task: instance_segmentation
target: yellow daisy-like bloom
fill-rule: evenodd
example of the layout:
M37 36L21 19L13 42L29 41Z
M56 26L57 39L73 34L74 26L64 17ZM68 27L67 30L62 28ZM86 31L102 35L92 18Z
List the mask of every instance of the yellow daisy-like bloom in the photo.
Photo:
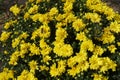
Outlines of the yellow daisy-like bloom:
M66 63L65 65L65 63L66 61L61 60L59 61L58 62L58 67L56 67L56 63L53 64L50 68L50 75L56 77L56 76L60 76L61 74L65 72Z
M102 60L102 64L100 69L101 70L99 71L104 73L110 69L112 69L112 71L116 71L117 64L108 57L105 57L100 60Z
M78 19L74 21L72 25L73 28L77 31L79 31L85 28L85 24L83 23L82 19Z
M81 33L77 33L76 40L85 41L87 40L87 38L84 32L79 32Z
M30 15L27 11L24 15L24 19L28 19L30 16Z
M0 80L6 80L13 79L14 80L14 71L12 70L7 69L9 68L4 68L2 73L1 71L0 74Z
M65 72L66 62L65 60L62 60L58 61L58 70L60 74L64 73Z
M6 31L2 32L0 39L0 41L5 42L10 36L11 32L7 32Z
M100 57L99 59L97 55L93 55L90 59L89 57L90 69L97 70L99 69L102 64L102 61Z
M33 15L32 14L31 18L35 23L38 19L39 21L39 17L42 15L38 13L37 13Z
M37 68L38 71L38 65L37 61L31 60L33 61L30 61L28 65L30 66L30 71L34 73Z
M43 23L45 25L47 25L49 23L50 19L49 13L44 13L46 14L40 14L39 19L39 21Z
M109 47L108 45L108 50L112 53L116 53L114 52L118 49L114 46L116 45L110 45Z
M70 44L63 44L57 43L59 44L56 44L53 50L55 54L59 55L57 56L67 57L72 55L73 53L73 49Z
M43 62L47 63L47 62L51 60L51 57L48 55L44 56L43 57Z
M55 36L56 41L61 41L59 40L63 41L64 41L64 40L67 36L68 35L65 29L63 28L58 28L56 31L56 38Z
M120 46L120 42L117 42L117 45Z
M105 28L104 31L103 35L98 39L101 41L103 41L103 44L109 43L113 43L115 40L115 35L114 37L113 33L111 33L109 28Z
M89 67L89 63L86 61L82 61L84 62L81 62L76 65L72 67L70 67L72 68L67 70L68 74L72 76L73 77L79 73L84 71L88 71L87 70Z
M5 30L6 28L6 30L10 28L11 26L12 25L18 21L16 20L10 20L10 21L5 23L4 28Z
M26 53L28 53L28 49L30 48L30 43L28 43L22 42L24 43L20 43L20 54L18 54L22 57L20 58L24 58Z
M39 47L37 47L34 43L32 44L31 44L29 49L31 53L29 55L31 56L36 55L40 55L40 51Z
M14 15L17 16L20 12L20 8L17 7L17 5L15 5L10 8L11 13L12 11Z
M75 67L71 67L73 68L67 70L69 75L71 75L73 77L80 72L80 67L76 66Z
M40 29L36 29L32 34L31 40L32 38L33 40L37 37L44 38L48 38L50 35L50 27L47 25L43 25L38 28Z
M90 19L93 23L96 22L100 22L101 18L99 17L101 16L96 13L85 13L85 17L86 19Z
M50 73L51 77L55 77L59 75L60 75L60 74L57 68L56 67L56 63L52 64L52 66L50 68Z
M100 47L102 46L98 46L96 45L93 52L94 55L100 55L100 56L104 53L104 49L102 48Z
M92 41L93 40L85 40L87 41L83 41L80 47L81 51L86 52L84 51L88 51L87 50L92 52L94 49L94 45Z
M116 33L119 33L120 31L120 24L116 21L112 22L111 22L110 26L110 30Z
M49 54L52 50L52 48L43 40L45 39L41 39L39 43L41 43L39 45L41 49L41 52L42 56L45 56Z
M22 40L22 38L25 39L30 35L25 32L24 32L19 36Z
M67 27L67 23L70 23L76 21L77 17L71 12L69 13L64 14L66 15L65 21L64 19L63 21L66 25Z
M40 65L40 71L46 70L47 72L49 69L50 68L44 65Z
M19 55L19 51L16 51L13 53L12 54L10 57L10 59L9 64L12 65L17 65L17 63Z
M39 32L38 36L44 38L48 38L50 35L50 27L46 25L42 25L41 27L40 25Z
M49 15L52 16L57 14L58 13L58 9L55 7L54 7L50 9Z
M70 12L73 8L73 3L72 2L66 1L64 4L64 9L63 7L64 12Z
M70 57L67 61L67 63L68 67L72 67L77 63L78 59L78 57L76 56L72 57Z
M35 5L29 9L28 12L30 14L37 13L38 11L38 7L39 6Z
M38 80L34 75L33 73L26 70L23 70L21 74L21 76L20 74L17 78L17 80Z
M21 39L19 37L12 40L12 47L14 48L18 46L20 42Z

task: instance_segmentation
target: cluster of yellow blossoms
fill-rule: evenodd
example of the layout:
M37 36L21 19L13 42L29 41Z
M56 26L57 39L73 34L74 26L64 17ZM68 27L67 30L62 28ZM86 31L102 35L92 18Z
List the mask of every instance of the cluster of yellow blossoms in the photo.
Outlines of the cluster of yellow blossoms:
M118 51L118 47L120 47L120 40L117 40L116 35L120 33L120 15L116 13L104 3L99 0L86 0L86 2L79 0L60 0L56 1L52 0L28 0L27 5L23 13L20 8L16 5L11 7L10 10L15 16L18 16L18 18L9 21L5 23L3 32L0 37L0 41L3 43L4 51L4 55L10 57L7 57L8 65L13 67L8 67L6 66L0 74L0 80L6 80L10 79L15 80L36 80L44 78L45 79L52 80L52 78L57 78L61 80L63 79L67 79L67 77L72 77L70 78L76 79L84 74L84 72L91 73L88 76L94 80L108 80L110 76L104 76L109 74L109 70L116 71L117 63L110 58L109 55L116 55ZM80 10L74 9L77 4L79 9ZM80 8L87 7L86 11L85 13L85 9ZM14 67L20 68L18 70ZM64 74L64 78L60 78L63 76ZM78 4L76 2L80 2ZM83 4L82 6L79 4ZM17 71L20 70L19 73ZM103 21L106 20L106 22ZM43 72L46 71L46 73Z

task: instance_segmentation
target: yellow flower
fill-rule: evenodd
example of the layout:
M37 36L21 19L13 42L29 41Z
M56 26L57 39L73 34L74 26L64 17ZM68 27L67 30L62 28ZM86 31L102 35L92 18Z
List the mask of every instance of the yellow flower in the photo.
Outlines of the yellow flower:
M43 62L47 63L50 59L51 61L51 57L47 55L45 56L43 56Z
M66 17L62 14L59 14L55 16L55 19L58 21L60 21L64 19Z
M111 22L110 26L110 30L116 33L119 33L120 31L120 24L116 21L112 22Z
M73 28L77 31L83 30L85 28L85 24L83 23L82 19L78 19L74 21L72 25Z
M76 56L72 57L70 57L67 61L67 63L68 67L72 67L75 66L75 65L78 61L78 57Z
M9 64L12 65L17 65L17 61L19 58L18 59L19 55L19 51L16 50L13 54L12 52L12 56L11 54Z
M48 38L50 35L50 27L47 25L43 25L38 28L40 29L36 29L32 34L31 40L32 38L33 40L37 37L44 38Z
M62 28L63 25L62 22L58 22L55 27L58 28Z
M103 14L107 15L107 19L110 20L111 20L115 17L115 13L113 9L109 7L104 3L100 0L87 0L86 4L88 8L89 6L89 9L94 10L96 12L105 13Z
M58 44L56 44L53 50L55 54L59 55L57 56L67 57L72 55L73 53L73 49L70 44L62 44L62 46L59 42Z
M39 20L39 18L41 14L37 13L31 16L31 17L34 22L37 22L35 21Z
M56 67L56 63L52 64L52 66L50 68L50 73L51 77L55 77L59 75L60 75L58 69Z
M34 74L26 70L23 70L21 73L21 75L17 76L17 80L38 80L34 75Z
M76 40L85 41L87 40L87 38L84 32L79 32L81 33L77 33Z
M27 32L23 32L20 36L21 40L22 38L25 39L29 36L27 33Z
M10 21L5 23L4 28L5 29L11 28L9 27L18 21L17 20L13 21L12 20Z
M44 56L49 54L52 50L52 48L48 46L49 47L46 47L42 49L41 50L41 54Z
M30 16L30 15L27 11L24 15L24 19L28 19Z
M100 55L100 56L104 53L104 49L102 48L101 47L101 46L96 45L93 52L94 55Z
M89 19L93 22L100 22L101 18L99 17L101 16L96 13L85 13L85 18L88 19Z
M85 51L87 51L87 50L92 52L94 49L94 45L92 41L93 40L85 40L87 41L83 41L80 47L81 52L83 49L83 53Z
M52 64L52 66L50 68L50 75L53 77L60 76L63 72L64 74L66 65L65 63L66 61L61 60L59 61L58 62L58 67L56 67L56 63Z
M113 32L112 34L108 28L105 28L104 31L103 35L98 39L101 41L103 41L103 44L109 43L113 43L115 40L115 35L114 37Z
M49 15L52 16L57 14L58 13L58 9L55 7L54 7L50 9Z
M12 11L14 15L17 16L18 13L19 15L20 10L21 9L16 6L18 5L15 5L10 8L11 13Z
M117 42L117 45L120 46L120 42Z
M14 71L12 70L7 69L9 68L4 68L2 73L1 71L0 74L0 80L7 80L11 79L14 80Z
M56 41L62 40L63 41L67 36L68 35L65 29L63 28L58 28L56 31L56 38L55 36Z
M48 38L50 35L50 27L46 25L42 25L41 27L40 25L39 32L38 36L44 38Z
M100 71L101 72L105 73L105 71L109 71L107 70L112 69L112 71L116 71L117 64L108 57L105 57L101 59L103 63L101 66Z
M27 75L27 79L24 80L39 80L36 78L35 77L33 74L34 73L29 72Z
M115 53L115 50L118 49L114 46L116 45L110 45L109 47L108 45L108 49L111 53Z
M64 7L63 8L64 12L70 12L73 8L73 3L68 1L64 3Z
M68 74L72 76L73 78L76 74L80 73L80 67L78 66L74 66L76 67L72 67L72 68L67 70Z
M47 72L49 69L50 68L44 65L40 65L40 71L46 70Z
M80 67L80 72L87 71L89 67L89 65L88 61L83 61L77 64L79 65L76 66Z
M64 73L65 72L66 62L65 60L62 60L58 61L58 70L60 74Z
M38 7L39 6L35 5L29 9L28 12L30 14L37 13L38 11Z
M67 25L69 23L76 21L77 17L71 12L69 13L64 14L66 15L65 21L64 19L63 22Z
M42 25L47 25L48 24L50 20L49 19L50 17L48 13L44 13L46 14L40 14L39 19L40 22L44 24Z
M28 53L28 50L30 46L30 43L28 43L22 42L24 43L20 43L20 54L18 54L22 57L20 58L24 58L26 53Z
M102 64L102 61L100 57L99 59L97 55L93 55L90 59L89 57L90 69L97 70L99 69Z
M14 48L18 46L20 42L21 39L19 37L12 40L12 47Z
M30 69L30 72L33 72L34 74L35 70L38 70L38 65L37 61L31 60L33 61L30 61L28 65L29 65Z
M40 51L39 47L37 47L34 43L32 44L31 44L29 49L31 53L29 55L31 56L36 55L40 55Z
M6 31L2 32L0 39L0 41L5 42L10 36L11 32L7 32Z

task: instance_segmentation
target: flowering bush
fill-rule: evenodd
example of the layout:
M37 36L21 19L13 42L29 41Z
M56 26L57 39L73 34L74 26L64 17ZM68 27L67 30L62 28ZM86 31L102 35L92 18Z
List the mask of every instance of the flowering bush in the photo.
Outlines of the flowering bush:
M28 0L26 3L26 7L22 10L17 4L11 7L10 10L14 15L11 20L5 23L0 39L3 49L3 53L0 54L0 58L2 62L2 70L3 70L0 74L0 80L118 80L120 75L120 38L119 40L120 32L120 15L112 10L114 9L109 7L104 3L100 0Z

